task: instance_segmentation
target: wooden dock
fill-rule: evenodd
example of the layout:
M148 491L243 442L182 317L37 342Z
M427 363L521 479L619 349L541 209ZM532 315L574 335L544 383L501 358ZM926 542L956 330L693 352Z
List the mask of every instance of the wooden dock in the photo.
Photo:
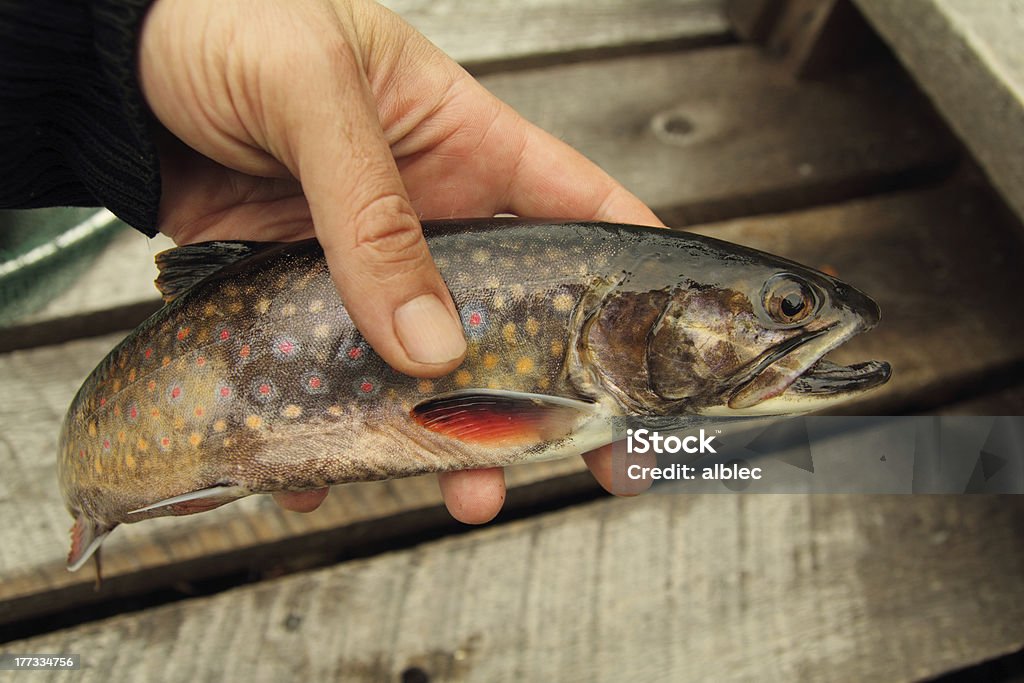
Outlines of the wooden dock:
M158 306L148 240L127 230L80 281L41 312L0 331L0 541L0 653L79 653L83 671L9 675L17 680L88 681L520 681L887 680L1008 680L1024 675L1024 499L1019 496L724 495L605 497L578 460L513 467L505 511L487 528L462 527L445 513L433 477L337 487L318 511L307 515L284 512L265 497L250 498L206 514L122 526L105 545L103 589L95 592L91 573L64 570L69 519L55 482L56 440L65 409L86 375L129 328ZM1000 162L999 145L967 132L941 82L915 66L915 43L904 51L895 4L870 1L845 2L688 0L387 1L525 116L582 151L651 205L668 224L752 246L834 272L874 296L884 312L883 324L835 353L839 362L883 357L894 366L893 381L843 411L860 414L1022 414L1024 405L1024 246L1016 161ZM1002 115L1010 152L1024 139L1023 109ZM929 9L970 13L962 2L905 2L915 13ZM823 46L855 40L863 58L839 60Z

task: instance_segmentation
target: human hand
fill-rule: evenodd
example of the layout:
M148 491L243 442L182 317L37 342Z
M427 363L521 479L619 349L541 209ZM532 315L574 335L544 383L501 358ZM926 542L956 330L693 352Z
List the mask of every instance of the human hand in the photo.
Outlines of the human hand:
M218 239L291 240L315 235L323 247L333 280L354 322L379 355L394 368L411 376L434 377L451 372L461 361L466 348L459 317L423 239L418 218L482 216L503 213L661 225L647 207L579 153L524 120L396 15L370 0L157 0L148 13L140 39L140 79L147 102L166 130L159 139L163 188L158 227L179 244ZM488 522L500 509L506 492L501 468L439 474L442 495L453 516L466 523ZM317 508L327 491L276 494L281 506L302 512ZM583 456L600 483L611 488L610 451L606 449Z

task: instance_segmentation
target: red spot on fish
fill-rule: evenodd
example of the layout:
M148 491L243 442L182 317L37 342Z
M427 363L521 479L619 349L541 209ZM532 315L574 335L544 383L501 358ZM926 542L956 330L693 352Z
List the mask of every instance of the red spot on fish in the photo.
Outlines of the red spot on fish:
M194 411L194 414L198 417L202 417L204 414L204 408L201 406L197 406Z
M284 340L278 344L277 348L281 353L286 355L290 354L294 351L295 347L294 343L288 340Z
M151 358L153 354L153 349L151 348L146 348L144 352L144 356L147 360Z
M174 387L171 392L172 399L173 398L179 398L181 394L181 388L179 387Z
M474 327L479 326L482 322L482 317L479 312L473 312L469 317L469 324Z
M314 376L309 378L308 386L312 389L317 389L321 388L322 382L321 377Z
M259 385L258 390L260 394L265 396L270 394L272 390L269 384L264 384Z
M170 439L167 437L163 437L160 439L160 443L161 447L166 448L170 446Z
M177 337L178 341L182 341L187 338L190 332L190 327L182 327L177 333Z
M367 381L363 381L360 385L360 390L364 393L368 393L373 392L374 386L371 382Z
M104 407L106 405L107 401L107 399L105 398L100 398L99 403L100 407Z
M196 360L196 365L199 367L204 367L206 363L206 358L203 356L199 356Z
M229 398L232 392L231 388L227 386L221 386L219 390L219 394L221 398Z
M352 347L347 353L348 357L353 360L357 360L363 355L363 350L359 347Z
M86 451L83 449L82 448L79 452L79 456L80 458L84 458L86 454Z
M155 391L157 387L157 384L155 380L150 380L147 385L148 390L151 391Z
M230 334L229 330L225 329L222 329L219 334L219 338L221 341L225 341L229 339L231 335Z
M138 416L138 409L136 405L129 406L128 415L131 420L136 420Z
M239 351L239 355L243 358L249 358L251 351L249 344L243 344Z

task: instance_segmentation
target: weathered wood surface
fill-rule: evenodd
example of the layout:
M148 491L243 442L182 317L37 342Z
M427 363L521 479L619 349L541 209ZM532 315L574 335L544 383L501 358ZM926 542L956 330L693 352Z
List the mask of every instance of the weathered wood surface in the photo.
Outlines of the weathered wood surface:
M881 35L891 46L969 148L1020 218L1024 218L1024 50L1024 13L1018 0L855 0L856 4Z
M762 44L772 57L783 60L792 73L799 77L819 78L845 67L865 64L872 56L872 48L879 43L863 19L848 0L729 0L726 11L737 33L745 39Z
M916 681L1024 647L1024 549L1019 532L1024 519L1024 499L1017 497L734 495L647 495L637 499L604 501L375 557L6 644L10 651L82 653L83 671L39 675L38 681L140 680L163 681L398 680L414 671L424 680L463 681L531 680Z
M730 27L725 15L724 0L601 0L585 3L574 0L491 0L487 2L468 0L385 0L381 3L396 12L456 60L474 71L519 63L567 59L585 52L588 56L613 54L649 46L676 47L730 40Z
M887 64L822 83L797 83L784 67L747 45L568 65L519 73L494 75L484 81L490 90L541 126L585 153L650 205L671 225L688 225L827 202L912 183L952 162L956 153L944 131L909 83Z
M378 532L385 538L440 528L447 523L433 480L423 479L345 487L332 494L323 508L308 517L282 512L267 499L252 499L191 518L153 520L120 528L106 544L105 563L109 594L93 595L88 571L69 575L62 567L69 523L55 484L54 458L59 422L78 384L117 338L107 337L0 356L0 374L12 400L0 406L2 430L0 468L7 473L0 487L0 577L0 623L23 617L29 612L81 604L111 595L135 593L169 579L188 580L256 565L266 569L285 556L307 557L313 548L355 542L371 522L391 531ZM999 306L977 305L997 293L1024 291L1024 272L1006 265L1024 261L1013 231L990 207L986 193L956 181L937 189L870 199L780 215L746 219L700 228L702 232L777 253L814 266L828 267L877 298L884 312L883 324L833 354L843 363L881 357L895 366L890 384L849 409L858 412L881 413L938 407L989 376L1024 362L1024 311L1019 300L1006 296ZM512 487L544 481L554 482L544 499L593 488L577 461L519 467L510 474Z
M777 64L752 47L730 47L562 66L489 76L482 82L529 118L582 151L645 200L670 224L687 225L741 215L789 209L909 184L946 169L955 157L954 145L913 90L890 67L877 68L828 83L796 84L783 65ZM144 239L129 234L70 291L42 315L8 332L0 331L0 351L131 327L158 302L151 256L169 244L147 245Z

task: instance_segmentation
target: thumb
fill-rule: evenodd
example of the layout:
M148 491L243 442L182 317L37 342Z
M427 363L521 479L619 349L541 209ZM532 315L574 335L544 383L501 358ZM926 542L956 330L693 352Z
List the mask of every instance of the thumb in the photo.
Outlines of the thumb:
M379 122L376 107L366 87L355 87L333 99L340 107L304 111L295 155L301 182L311 210L315 232L323 248L334 281L351 317L368 342L390 366L405 374L428 377L450 373L461 361L467 349L459 316L431 256Z

